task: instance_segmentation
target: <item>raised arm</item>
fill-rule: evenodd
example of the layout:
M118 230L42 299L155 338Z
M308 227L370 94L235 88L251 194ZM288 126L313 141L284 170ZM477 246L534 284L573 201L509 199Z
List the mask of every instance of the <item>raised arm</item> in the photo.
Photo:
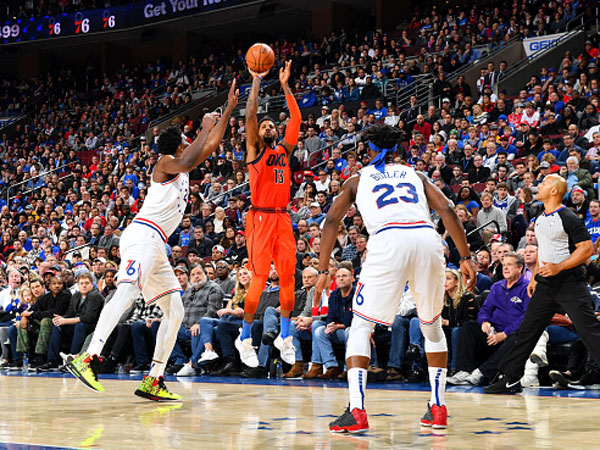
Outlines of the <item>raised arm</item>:
M252 75L252 83L248 97L246 107L246 120L245 127L247 135L246 138L246 162L249 163L253 162L258 156L260 151L259 142L257 112L258 106L258 94L261 81L268 73L268 71L259 74L248 69L250 74Z
M330 258L332 252L337 238L337 232L340 222L348 210L355 200L359 179L359 175L354 175L344 183L340 193L335 199L328 211L322 231L321 240L320 255L318 269L320 273L315 288L314 298L320 299L323 291L326 287L328 273L323 272L328 270Z
M471 257L469 247L464 229L456 213L452 204L442 192L441 190L431 183L425 175L418 173L424 185L425 191L429 205L441 218L445 228L452 238L461 257L460 266L461 272L469 290L473 291L477 280L474 265L471 259L462 259Z
M223 138L229 118L237 104L238 93L234 79L228 95L228 104L221 118L215 126L218 115L216 113L206 114L203 119L201 131L194 141L188 146L180 157L166 156L160 159L156 166L154 175L157 182L164 181L172 175L184 172L189 172L199 165L213 153Z
M285 66L280 69L280 74L279 74L281 85L283 89L290 114L290 119L287 125L284 137L281 143L286 150L289 156L293 151L298 141L301 122L301 115L300 110L288 83L291 70L291 60L285 63Z

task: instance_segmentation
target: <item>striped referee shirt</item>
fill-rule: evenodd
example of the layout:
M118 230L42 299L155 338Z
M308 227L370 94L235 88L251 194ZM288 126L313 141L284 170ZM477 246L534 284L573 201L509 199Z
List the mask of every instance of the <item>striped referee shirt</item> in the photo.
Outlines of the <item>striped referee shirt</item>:
M564 206L549 214L544 213L537 218L535 222L535 233L538 244L538 262L541 267L542 262L557 264L567 259L575 249L576 244L592 239L583 221L570 209Z

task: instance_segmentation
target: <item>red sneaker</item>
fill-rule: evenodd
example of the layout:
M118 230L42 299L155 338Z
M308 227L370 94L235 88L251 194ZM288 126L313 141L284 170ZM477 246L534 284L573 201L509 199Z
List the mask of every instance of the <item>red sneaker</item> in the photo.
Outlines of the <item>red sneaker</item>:
M422 417L420 422L422 426L436 428L447 428L447 410L445 405L441 406L428 404L428 409L425 415Z
M334 433L363 433L368 431L369 427L366 411L365 409L361 409L355 408L350 412L349 406L344 413L335 420L330 423L329 426L330 431Z

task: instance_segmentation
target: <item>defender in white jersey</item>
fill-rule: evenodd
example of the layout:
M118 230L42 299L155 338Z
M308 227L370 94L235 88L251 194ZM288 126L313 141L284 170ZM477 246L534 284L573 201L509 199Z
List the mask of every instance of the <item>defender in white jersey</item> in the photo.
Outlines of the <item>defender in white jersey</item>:
M330 431L358 433L367 431L369 427L364 402L368 366L371 352L370 335L376 323L391 327L407 281L415 301L425 341L432 392L427 412L421 420L421 425L442 428L448 424L444 397L447 357L447 346L441 323L441 313L443 305L445 264L440 236L435 230L430 217L430 207L438 213L461 254L461 271L471 289L475 286L476 276L464 231L451 203L424 175L407 166L386 163L386 157L395 154L400 132L397 128L379 124L368 128L364 134L364 140L369 141L370 164L345 182L341 192L329 209L322 234L319 268L320 275L314 296L319 299L326 282L328 262L337 236L338 225L351 205L356 202L370 236L367 248L367 256L362 268L352 307L354 315L348 337L346 355L350 396L350 405L344 413L329 425Z
M227 108L215 126L216 114L206 114L202 122L202 130L191 145L177 127L170 127L161 133L157 142L160 156L150 177L151 182L145 202L130 226L125 229L120 240L121 263L118 274L117 290L113 298L104 308L101 314L88 350L66 365L70 372L93 390L105 391L97 378L100 361L99 356L107 340L121 316L139 295L141 291L147 304L157 303L163 312L163 317L157 333L155 352L149 374L144 379L134 394L156 401L179 401L181 397L168 391L164 383L163 375L167 360L173 348L183 317L183 305L181 299L181 288L167 257L165 244L168 238L180 224L187 205L189 193L189 172L201 163L215 151L223 138L230 116L237 103L237 93L234 81L229 92Z

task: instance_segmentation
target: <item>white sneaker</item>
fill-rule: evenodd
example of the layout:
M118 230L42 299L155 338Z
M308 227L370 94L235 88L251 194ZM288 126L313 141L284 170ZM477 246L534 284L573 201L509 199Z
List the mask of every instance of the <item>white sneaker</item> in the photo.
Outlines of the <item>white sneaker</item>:
M447 383L453 385L464 385L469 384L467 380L467 379L471 374L468 372L464 371L460 371L451 377L447 378Z
M525 376L524 375L520 381L522 386L523 387L539 387L539 380L537 376L530 375L526 375Z
M470 384L476 386L481 385L485 376L482 373L479 369L475 369L467 378L466 381Z
M258 367L259 364L256 352L252 345L252 339L248 338L242 341L240 338L241 334L237 337L235 342L235 346L239 353L242 363L249 367L253 368ZM239 332L241 333L241 328Z
M185 377L196 376L196 372L190 363L184 365L182 369L181 369L177 372L176 376L181 377Z
M292 365L296 362L295 357L295 352L296 350L293 344L293 339L291 335L284 339L283 340L280 333L274 341L274 345L280 352L282 360L288 364Z
M219 355L213 350L205 350L202 354L198 361L198 363L202 363L211 361L215 360L219 358Z

